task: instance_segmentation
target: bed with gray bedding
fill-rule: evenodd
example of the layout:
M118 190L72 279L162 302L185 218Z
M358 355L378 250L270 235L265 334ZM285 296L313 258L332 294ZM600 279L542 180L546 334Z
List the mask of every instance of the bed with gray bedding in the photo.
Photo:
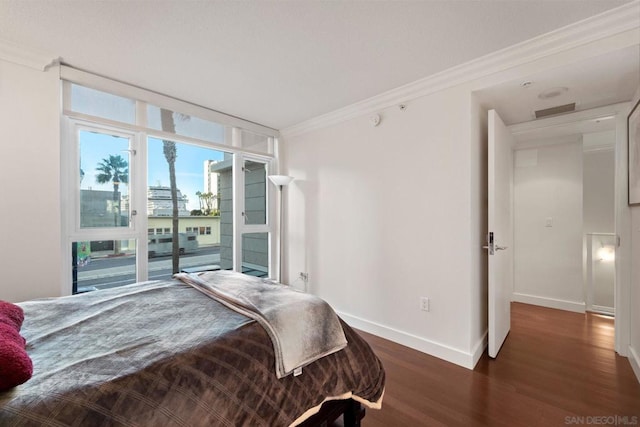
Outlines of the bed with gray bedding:
M370 408L379 408L383 396L385 375L381 363L364 340L339 319L348 345L304 365L300 375L276 373L277 360L272 333L254 319L231 309L193 286L177 280L143 283L68 297L30 301L20 304L26 314L21 333L27 340L27 351L34 364L33 377L26 383L0 394L0 426L285 426L300 423L319 409L324 401L337 399L352 399Z

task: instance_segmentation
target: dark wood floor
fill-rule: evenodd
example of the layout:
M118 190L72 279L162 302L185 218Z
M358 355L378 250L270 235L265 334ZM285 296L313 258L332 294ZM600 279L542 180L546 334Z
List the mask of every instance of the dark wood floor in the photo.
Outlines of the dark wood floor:
M417 426L522 426L613 425L614 418L586 418L591 417L618 416L618 425L640 425L640 386L627 359L619 356L614 351L614 331L612 318L593 314L580 314L517 303L512 303L512 329L497 359L493 360L484 355L473 371L452 364L375 336L362 332L385 366L387 381L382 411L368 410L363 423L364 427Z

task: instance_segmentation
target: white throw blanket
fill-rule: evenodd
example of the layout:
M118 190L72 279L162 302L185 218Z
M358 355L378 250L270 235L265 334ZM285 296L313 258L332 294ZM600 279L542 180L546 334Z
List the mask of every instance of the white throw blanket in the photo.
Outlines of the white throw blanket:
M273 343L276 362L276 374L278 378L285 377L297 369L305 366L320 358L340 350L346 346L347 342L339 320L332 308L322 299L267 279L262 279L230 271L216 271L196 273L180 273L173 276L190 285L233 310L259 322L266 330Z

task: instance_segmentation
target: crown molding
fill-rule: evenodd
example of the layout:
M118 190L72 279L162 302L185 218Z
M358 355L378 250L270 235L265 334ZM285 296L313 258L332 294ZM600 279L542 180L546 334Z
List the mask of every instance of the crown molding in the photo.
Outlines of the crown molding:
M393 106L445 89L469 82L502 71L593 42L627 32L630 40L637 41L640 28L640 0L635 0L622 6L506 48L494 52L460 65L443 71L334 111L299 123L281 130L281 134L286 138L303 134Z
M17 64L29 67L40 71L44 71L51 66L59 63L59 58L46 52L30 48L25 48L14 43L0 39L0 59Z

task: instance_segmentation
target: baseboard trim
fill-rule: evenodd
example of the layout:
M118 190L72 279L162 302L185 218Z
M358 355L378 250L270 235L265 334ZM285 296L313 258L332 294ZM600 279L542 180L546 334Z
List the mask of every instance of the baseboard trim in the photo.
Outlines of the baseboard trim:
M634 372L639 383L640 383L640 358L634 348L630 345L629 347L628 345L628 359Z
M411 348L463 367L469 369L473 369L484 349L483 344L487 334L478 342L474 348L474 352L470 353L430 340L371 321L342 312L336 313L348 324L353 327Z
M488 330L485 330L483 336L478 340L473 348L472 355L472 361L474 368L484 353L488 345Z
M585 313L586 309L586 304L582 302L564 300L518 293L512 293L512 301L517 302L541 306L545 307L581 313Z
M593 305L590 307L590 311L592 311L596 313L608 315L613 316L615 316L615 309L612 307L603 306L597 305Z

